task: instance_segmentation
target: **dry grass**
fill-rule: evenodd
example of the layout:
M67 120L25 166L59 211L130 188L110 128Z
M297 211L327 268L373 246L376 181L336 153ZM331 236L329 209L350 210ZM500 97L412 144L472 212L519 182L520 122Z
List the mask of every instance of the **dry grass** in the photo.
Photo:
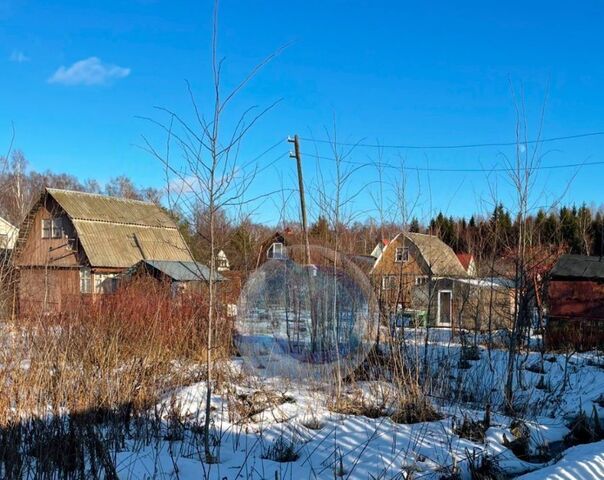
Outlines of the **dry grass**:
M69 478L87 478L93 465L111 479L111 463L107 458L106 439L101 440L94 425L112 425L112 440L117 442L133 425L153 421L151 408L171 389L203 379L202 362L205 354L207 305L202 294L185 298L172 298L168 286L143 281L128 285L116 294L104 296L95 302L81 303L68 314L28 316L13 324L4 326L3 347L0 354L0 478L29 478L44 471L63 472ZM223 321L215 332L216 358L225 358L230 354L231 336L229 323Z

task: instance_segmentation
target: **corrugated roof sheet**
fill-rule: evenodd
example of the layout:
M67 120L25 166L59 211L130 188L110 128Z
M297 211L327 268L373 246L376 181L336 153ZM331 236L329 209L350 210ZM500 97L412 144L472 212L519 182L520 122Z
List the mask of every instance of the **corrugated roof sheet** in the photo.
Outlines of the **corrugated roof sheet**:
M80 220L73 220L79 239L91 265L95 266L127 268L144 259L183 261L191 261L191 254L177 229L163 229L133 225L126 225Z
M599 259L601 257L570 254L566 254L561 256L551 272L551 277L568 277L590 279L604 279L604 260Z
M209 281L210 271L208 267L198 262L190 261L169 261L148 260L142 261L176 281ZM216 276L215 281L223 281L224 277L216 272L215 275Z
M175 228L175 224L168 214L153 203L135 200L81 192L47 188L46 190L61 206L72 219L77 219L104 222L161 227Z
M119 198L63 190L47 189L48 194L52 196L65 211L72 221L82 247L92 267L128 268L142 260L193 261L189 250L174 222L161 208L151 203Z
M467 277L467 273L452 249L436 236L417 233L406 232L402 234L411 242L416 245L431 270L433 275L438 276Z

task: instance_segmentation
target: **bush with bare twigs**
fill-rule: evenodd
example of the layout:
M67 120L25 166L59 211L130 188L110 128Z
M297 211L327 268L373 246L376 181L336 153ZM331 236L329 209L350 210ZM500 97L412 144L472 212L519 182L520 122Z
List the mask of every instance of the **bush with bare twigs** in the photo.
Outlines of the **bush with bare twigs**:
M92 467L104 471L107 478L112 477L107 444L118 447L126 433L132 429L158 430L163 420L152 409L166 393L174 389L203 379L203 368L207 307L202 293L188 296L172 296L169 286L152 281L143 281L125 285L117 293L80 302L64 314L26 315L11 325L5 326L5 347L0 353L0 383L3 394L0 398L0 478L14 478L27 471L33 477L44 472L80 472L72 478L87 478ZM230 326L225 320L214 331L215 358L224 358L230 354ZM174 435L177 429L171 424L169 435Z

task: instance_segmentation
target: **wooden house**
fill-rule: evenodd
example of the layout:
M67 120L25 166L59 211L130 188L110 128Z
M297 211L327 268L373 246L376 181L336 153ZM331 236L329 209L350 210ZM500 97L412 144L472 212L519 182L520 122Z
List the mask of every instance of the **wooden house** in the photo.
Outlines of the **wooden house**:
M495 329L510 327L513 317L513 290L505 279L495 278L482 279L476 278L468 272L468 267L472 273L471 261L464 265L451 248L435 236L425 234L405 232L398 235L384 246L369 273L379 298L383 314L390 317L412 319L418 324L457 328L485 330L489 327ZM472 260L464 256L463 260Z
M230 263L228 258L224 250L219 250L219 251L216 256L216 266L217 270L221 272L228 271L230 270Z
M284 260L288 258L288 253L287 248L294 245L301 244L303 241L289 228L282 231L277 231L262 242L259 248L256 266L257 268L268 260L274 259L277 260Z
M18 291L19 307L22 312L60 312L83 299L115 290L118 276L141 260L178 261L187 262L192 261L190 252L175 223L165 211L155 204L133 200L79 192L46 188L42 193L26 217L21 227L14 251L14 265L18 271Z
M399 234L384 246L370 272L371 278L379 294L381 304L393 313L406 312L414 312L422 316L422 320L438 326L451 326L454 312L454 278L467 278L467 273L451 248L435 236L417 233L404 232Z
M562 255L554 266L549 275L547 282L547 293L546 298L547 308L546 341L549 348L560 349L573 349L584 350L604 346L604 259L600 257L577 255Z

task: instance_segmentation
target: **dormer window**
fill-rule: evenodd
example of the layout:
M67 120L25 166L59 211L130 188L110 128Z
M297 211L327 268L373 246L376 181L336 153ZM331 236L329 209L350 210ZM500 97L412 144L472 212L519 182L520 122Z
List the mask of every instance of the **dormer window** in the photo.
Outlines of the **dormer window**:
M269 249L268 248L267 257L270 259L282 259L286 258L285 251L285 249L283 243L277 242L276 242L271 245Z
M408 261L409 259L409 248L407 247L397 247L395 253L395 262L399 263L403 263Z

